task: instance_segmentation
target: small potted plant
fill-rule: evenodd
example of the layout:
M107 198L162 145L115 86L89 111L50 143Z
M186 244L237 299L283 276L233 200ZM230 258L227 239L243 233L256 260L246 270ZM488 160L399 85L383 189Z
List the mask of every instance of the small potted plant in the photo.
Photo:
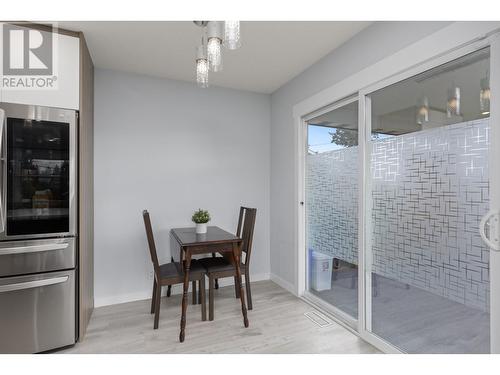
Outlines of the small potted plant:
M202 234L207 232L207 224L210 220L210 214L205 210L200 209L194 213L192 217L192 221L196 224L196 233L198 234Z

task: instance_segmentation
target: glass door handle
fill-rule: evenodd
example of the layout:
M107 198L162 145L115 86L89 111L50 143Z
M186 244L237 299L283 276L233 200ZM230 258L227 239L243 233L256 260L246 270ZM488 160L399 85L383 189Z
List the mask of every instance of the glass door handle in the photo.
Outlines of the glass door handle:
M496 251L500 251L500 210L490 210L487 214L482 217L479 228L480 234L482 239L492 250ZM489 222L489 235L486 234L486 226Z

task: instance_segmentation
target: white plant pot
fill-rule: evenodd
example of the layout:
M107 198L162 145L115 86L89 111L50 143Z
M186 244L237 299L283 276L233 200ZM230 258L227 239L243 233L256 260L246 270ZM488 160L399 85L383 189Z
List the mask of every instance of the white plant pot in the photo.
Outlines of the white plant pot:
M207 223L197 223L196 226L196 233L198 234L202 234L207 233Z

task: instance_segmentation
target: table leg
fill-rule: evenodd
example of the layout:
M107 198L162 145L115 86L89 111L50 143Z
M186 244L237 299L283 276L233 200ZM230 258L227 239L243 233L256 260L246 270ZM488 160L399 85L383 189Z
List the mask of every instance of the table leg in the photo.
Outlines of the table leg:
M191 261L191 252L188 247L185 251L185 258L184 277L183 288L182 309L180 327L180 333L179 338L180 342L184 342L185 336L186 317L186 313L188 301L189 277Z
M244 326L247 327L249 326L249 322L247 316L247 310L245 302L245 297L242 284L242 279L240 267L240 262L241 244L233 244L233 255L235 263L237 281L238 283L239 292L241 304L242 313L244 321Z

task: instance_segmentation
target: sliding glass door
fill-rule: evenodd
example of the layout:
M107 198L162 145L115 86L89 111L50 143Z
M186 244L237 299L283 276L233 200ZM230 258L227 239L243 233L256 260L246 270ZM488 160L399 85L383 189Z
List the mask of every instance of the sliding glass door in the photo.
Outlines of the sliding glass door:
M367 214L370 224L367 234L367 292L369 308L367 326L371 332L403 351L414 353L490 353L490 277L489 248L480 237L480 221L490 208L490 167L489 163L490 141L490 87L489 83L490 57L489 49L483 49L372 93L366 98L369 104L372 136L367 142L369 157L369 183L367 187Z
M358 315L358 219L358 104L357 100L348 100L336 105L331 109L307 121L308 139L306 162L306 219L308 291L311 295L332 306L348 321L354 321Z
M492 210L500 206L500 130L497 126L500 119L500 102L489 95L500 89L500 71L491 61L500 61L500 39L492 38L492 44L482 43L482 48L464 47L464 53L453 52L454 58L439 57L440 63L427 70L414 68L415 75L401 74L401 79L392 78L363 90L354 98L344 100L303 119L307 130L307 149L304 166L306 287L305 297L325 308L345 322L357 328L363 338L386 350L413 353L487 353L500 351L500 253L493 250L500 247L499 212Z

